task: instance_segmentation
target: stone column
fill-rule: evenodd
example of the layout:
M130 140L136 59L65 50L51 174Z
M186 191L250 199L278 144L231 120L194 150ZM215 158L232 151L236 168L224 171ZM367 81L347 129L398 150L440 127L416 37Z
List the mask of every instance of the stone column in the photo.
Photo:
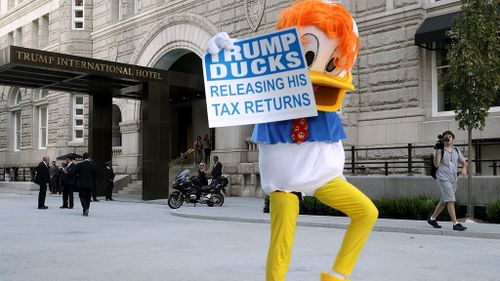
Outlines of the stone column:
M169 136L170 126L169 122L170 115L168 111L169 107L169 81L167 80L165 84L156 82L150 82L144 85L144 99L142 104L143 108L142 112L143 122L142 138L144 143L143 148L143 187L142 200L149 200L167 198L169 190L169 167L170 153Z
M247 125L245 126L240 126L216 128L215 139L215 150L211 153L212 157L216 155L219 156L219 160L223 165L223 174L229 178L230 185L227 188L230 195L235 196L256 196L255 187L245 187L250 184L250 176L253 172L254 163L247 163L248 145L245 140L252 134L254 125ZM251 174L245 174L251 170ZM244 169L241 168L243 164Z
M142 179L142 163L140 147L141 147L140 140L140 124L138 119L133 121L126 121L119 124L122 136L121 155L114 164L119 167L116 173L125 173L130 174L132 180Z
M248 149L245 140L247 137L251 136L253 129L253 125L246 125L244 126L240 126L226 127L216 128L215 139L215 150L211 153L212 157L216 155L219 156L219 160L225 165L232 164L237 164L243 162L247 162L247 153Z
M105 166L105 162L112 159L112 96L111 92L101 89L97 89L89 99L89 151L92 158L96 165L97 196L101 196L105 194L104 177L103 170Z

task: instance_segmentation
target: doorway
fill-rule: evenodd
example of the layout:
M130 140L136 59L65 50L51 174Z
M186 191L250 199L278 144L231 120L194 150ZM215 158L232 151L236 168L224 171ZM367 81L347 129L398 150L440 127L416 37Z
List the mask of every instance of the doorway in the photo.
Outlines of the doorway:
M213 130L208 129L208 121L204 91L194 90L186 84L186 87L178 86L172 86L170 89L170 118L171 122L170 141L170 158L175 159L188 150L193 147L193 144L197 136L203 137L207 133L214 140ZM180 49L169 52L162 56L153 67L197 76L202 79L203 75L202 64L202 59L194 53L188 50ZM187 161L193 161L192 156Z

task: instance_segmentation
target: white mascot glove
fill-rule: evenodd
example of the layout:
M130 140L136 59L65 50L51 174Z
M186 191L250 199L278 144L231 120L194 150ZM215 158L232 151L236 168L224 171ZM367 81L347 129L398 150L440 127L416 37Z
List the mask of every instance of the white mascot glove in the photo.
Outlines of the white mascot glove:
M226 49L228 50L232 48L233 46L233 42L237 40L230 38L227 32L220 32L209 40L206 47L206 52L212 55L217 55L222 49Z

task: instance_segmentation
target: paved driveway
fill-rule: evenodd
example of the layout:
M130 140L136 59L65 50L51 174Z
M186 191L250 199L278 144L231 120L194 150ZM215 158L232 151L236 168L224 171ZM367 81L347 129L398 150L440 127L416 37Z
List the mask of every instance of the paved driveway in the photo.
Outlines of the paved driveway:
M77 197L74 210L59 209L60 198L48 196L47 200L48 210L36 210L36 196L0 193L0 281L60 280L125 281L132 280L143 281L190 281L203 280L226 281L264 281L264 267L269 233L268 224L201 220L172 216L167 205L124 202L104 202L92 203L90 216L83 218ZM373 232L352 276L352 281L398 281L407 280L426 281L467 280L500 281L500 240L401 233ZM292 261L287 281L319 281L319 272L329 268L343 236L344 230L313 227L298 227ZM231 212L231 198L227 198L224 208Z

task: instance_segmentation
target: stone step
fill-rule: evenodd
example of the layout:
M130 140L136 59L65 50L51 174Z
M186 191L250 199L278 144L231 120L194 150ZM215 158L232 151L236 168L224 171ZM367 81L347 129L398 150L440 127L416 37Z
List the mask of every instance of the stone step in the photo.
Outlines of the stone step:
M127 184L123 189L118 192L118 194L142 194L142 187L143 183L142 180L136 180L138 181L133 181Z

